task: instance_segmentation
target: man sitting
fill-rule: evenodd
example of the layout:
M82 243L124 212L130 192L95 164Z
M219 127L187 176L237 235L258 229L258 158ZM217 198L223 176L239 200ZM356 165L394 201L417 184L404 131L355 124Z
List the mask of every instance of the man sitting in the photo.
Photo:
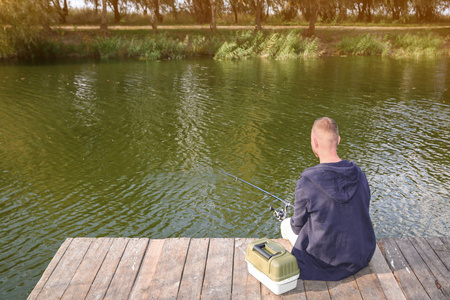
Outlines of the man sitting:
M295 189L295 206L292 218L285 219L281 224L281 231L283 238L288 238L293 245L292 253L297 259L301 279L335 281L340 280L357 272L367 266L373 255L376 245L375 236L369 213L370 191L366 176L355 163L340 159L337 154L337 146L340 141L337 124L331 118L323 117L315 121L311 133L311 146L314 153L321 163L303 171Z

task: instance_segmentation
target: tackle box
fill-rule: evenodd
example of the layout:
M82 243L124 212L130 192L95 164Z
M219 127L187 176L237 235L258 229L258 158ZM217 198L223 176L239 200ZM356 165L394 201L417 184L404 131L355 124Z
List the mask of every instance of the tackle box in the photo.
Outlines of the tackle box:
M275 294L278 295L289 291L296 288L299 275L299 270L296 258L281 245L267 238L263 238L250 242L247 246L245 258L248 268L249 273L261 282Z

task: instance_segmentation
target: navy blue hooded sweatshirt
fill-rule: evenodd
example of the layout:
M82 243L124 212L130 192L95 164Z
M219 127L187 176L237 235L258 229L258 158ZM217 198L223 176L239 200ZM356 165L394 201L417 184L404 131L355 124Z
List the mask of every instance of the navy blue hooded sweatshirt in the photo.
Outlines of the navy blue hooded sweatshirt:
M298 181L295 192L295 203L294 214L291 220L291 226L294 232L299 235L292 251L293 255L297 258L301 279L310 280L316 280L337 281L354 274L368 265L374 253L376 244L375 236L369 213L370 191L366 176L355 163L344 160L336 163L323 163L305 170Z

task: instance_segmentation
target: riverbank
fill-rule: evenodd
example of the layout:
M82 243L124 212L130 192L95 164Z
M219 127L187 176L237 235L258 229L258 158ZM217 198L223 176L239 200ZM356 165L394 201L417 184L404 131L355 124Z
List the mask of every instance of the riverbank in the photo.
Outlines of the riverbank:
M450 26L374 27L348 26L317 26L315 36L307 38L303 36L304 26L268 26L256 33L251 26L219 26L216 32L212 33L206 25L197 26L160 26L157 34L153 33L150 26L111 26L107 36L102 36L96 26L70 26L53 28L52 32L41 35L29 41L16 41L4 39L0 45L0 58L10 60L51 58L92 57L105 59L126 58L134 58L144 60L182 59L191 57L202 56L212 57L219 60L242 59L254 57L281 59L344 55L379 55L397 57L446 56L450 54Z

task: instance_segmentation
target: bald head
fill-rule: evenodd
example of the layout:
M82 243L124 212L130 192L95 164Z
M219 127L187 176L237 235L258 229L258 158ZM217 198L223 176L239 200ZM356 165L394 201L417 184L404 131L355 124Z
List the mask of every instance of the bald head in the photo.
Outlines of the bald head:
M341 161L337 154L337 146L340 142L340 138L337 123L332 119L327 117L323 117L316 120L313 125L311 133L311 146L314 153L320 160L322 164L322 162L334 162Z
M312 130L312 134L313 134L324 143L328 144L331 146L337 146L339 142L339 134L338 127L336 123L333 119L327 117L323 117L316 120L313 125Z

